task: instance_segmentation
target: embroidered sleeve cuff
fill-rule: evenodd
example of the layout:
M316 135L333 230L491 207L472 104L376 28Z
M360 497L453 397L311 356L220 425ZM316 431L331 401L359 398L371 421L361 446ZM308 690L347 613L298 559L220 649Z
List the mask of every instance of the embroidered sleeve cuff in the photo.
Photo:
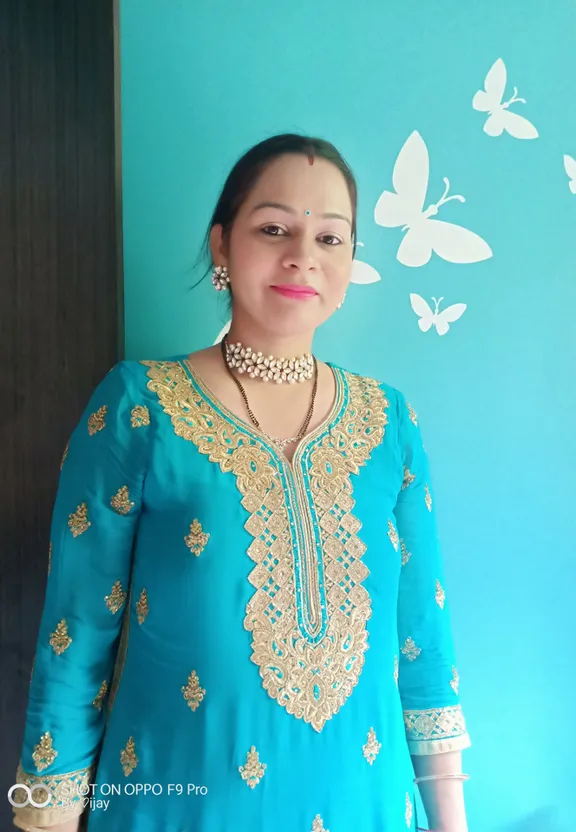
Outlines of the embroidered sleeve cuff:
M451 707L422 710L404 710L404 719L409 750L412 755L429 755L454 751L470 747L471 743L466 727L461 705Z
M27 773L19 764L16 776L16 783L27 787L28 791L22 788L13 790L11 798L13 804L20 804L12 807L15 815L14 824L23 829L29 826L51 826L69 821L83 813L85 796L89 794L89 785L92 781L93 768L86 768L71 773L40 776Z

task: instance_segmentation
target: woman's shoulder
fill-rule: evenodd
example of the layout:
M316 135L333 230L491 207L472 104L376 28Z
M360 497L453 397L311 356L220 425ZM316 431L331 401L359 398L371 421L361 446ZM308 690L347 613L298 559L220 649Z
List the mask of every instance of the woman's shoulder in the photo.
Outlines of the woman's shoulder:
M108 372L102 379L97 388L99 390L115 391L118 396L124 393L131 393L144 392L153 375L160 373L167 373L170 367L176 368L181 365L182 361L187 358L187 354L165 356L154 359L122 359L112 366Z
M397 407L406 403L406 398L403 392L398 388L386 381L371 375L361 373L331 362L330 361L329 366L345 375L350 380L352 380L366 388L378 389L388 402L388 406L393 405Z
M132 377L141 377L143 373L145 376L150 368L179 365L190 356L188 352L183 354L177 354L165 355L153 358L146 357L126 359L122 359L115 364L110 371L127 378Z

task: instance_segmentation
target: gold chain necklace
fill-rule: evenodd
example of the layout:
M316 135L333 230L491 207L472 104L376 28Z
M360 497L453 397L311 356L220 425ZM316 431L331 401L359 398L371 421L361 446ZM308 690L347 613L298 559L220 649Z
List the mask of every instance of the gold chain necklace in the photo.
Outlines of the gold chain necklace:
M305 436L313 414L317 392L318 380L318 368L316 358L313 356L314 374L314 380L311 401L306 417L296 437L282 438L275 437L265 434L270 441L271 441L283 452L285 448L288 444L295 443L301 440ZM250 407L246 392L238 377L233 372L227 360L227 339L226 335L221 342L221 349L224 362L227 370L237 386L242 397L252 424L261 432L263 432L258 421Z

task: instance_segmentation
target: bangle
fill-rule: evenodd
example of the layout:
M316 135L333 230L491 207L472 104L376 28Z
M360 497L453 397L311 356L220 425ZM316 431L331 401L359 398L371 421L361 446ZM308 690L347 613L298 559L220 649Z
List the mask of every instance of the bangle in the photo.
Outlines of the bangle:
M437 774L435 775L429 775L415 778L413 782L416 784L421 782L428 781L443 779L449 779L468 780L470 775L464 774Z

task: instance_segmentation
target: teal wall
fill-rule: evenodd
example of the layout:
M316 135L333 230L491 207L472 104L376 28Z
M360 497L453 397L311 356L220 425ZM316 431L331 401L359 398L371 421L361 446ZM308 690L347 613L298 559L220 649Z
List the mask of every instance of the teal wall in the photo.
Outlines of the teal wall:
M250 145L276 132L301 131L326 137L340 147L359 180L359 257L379 273L380 281L351 287L344 308L317 334L317 354L401 388L419 413L435 480L439 526L444 548L463 700L474 747L465 753L470 832L566 832L573 827L576 774L573 722L576 683L574 597L576 581L576 335L576 196L571 190L564 156L576 157L576 110L574 102L576 6L567 0L481 3L363 0L295 0L281 4L242 0L122 0L121 9L126 355L130 358L160 357L209 345L226 322L226 308L208 280L192 293L188 290L200 274L191 270L217 194L231 165ZM426 180L422 157L429 152L430 180L424 207L439 202L447 176L451 193L466 197L440 206L438 218L477 234L444 227L434 230L440 250L426 265L410 267L397 260L403 231L375 223L375 207L384 190L392 191L393 166L410 136L403 160L408 172L403 180L416 208ZM496 59L502 58L508 73L504 102L517 92L527 103L514 103L502 115L512 132L539 135L531 139L487 135L483 128L488 118L471 104ZM421 331L409 296L420 295L432 308L464 303L467 308L445 335ZM423 237L426 226L408 232Z

